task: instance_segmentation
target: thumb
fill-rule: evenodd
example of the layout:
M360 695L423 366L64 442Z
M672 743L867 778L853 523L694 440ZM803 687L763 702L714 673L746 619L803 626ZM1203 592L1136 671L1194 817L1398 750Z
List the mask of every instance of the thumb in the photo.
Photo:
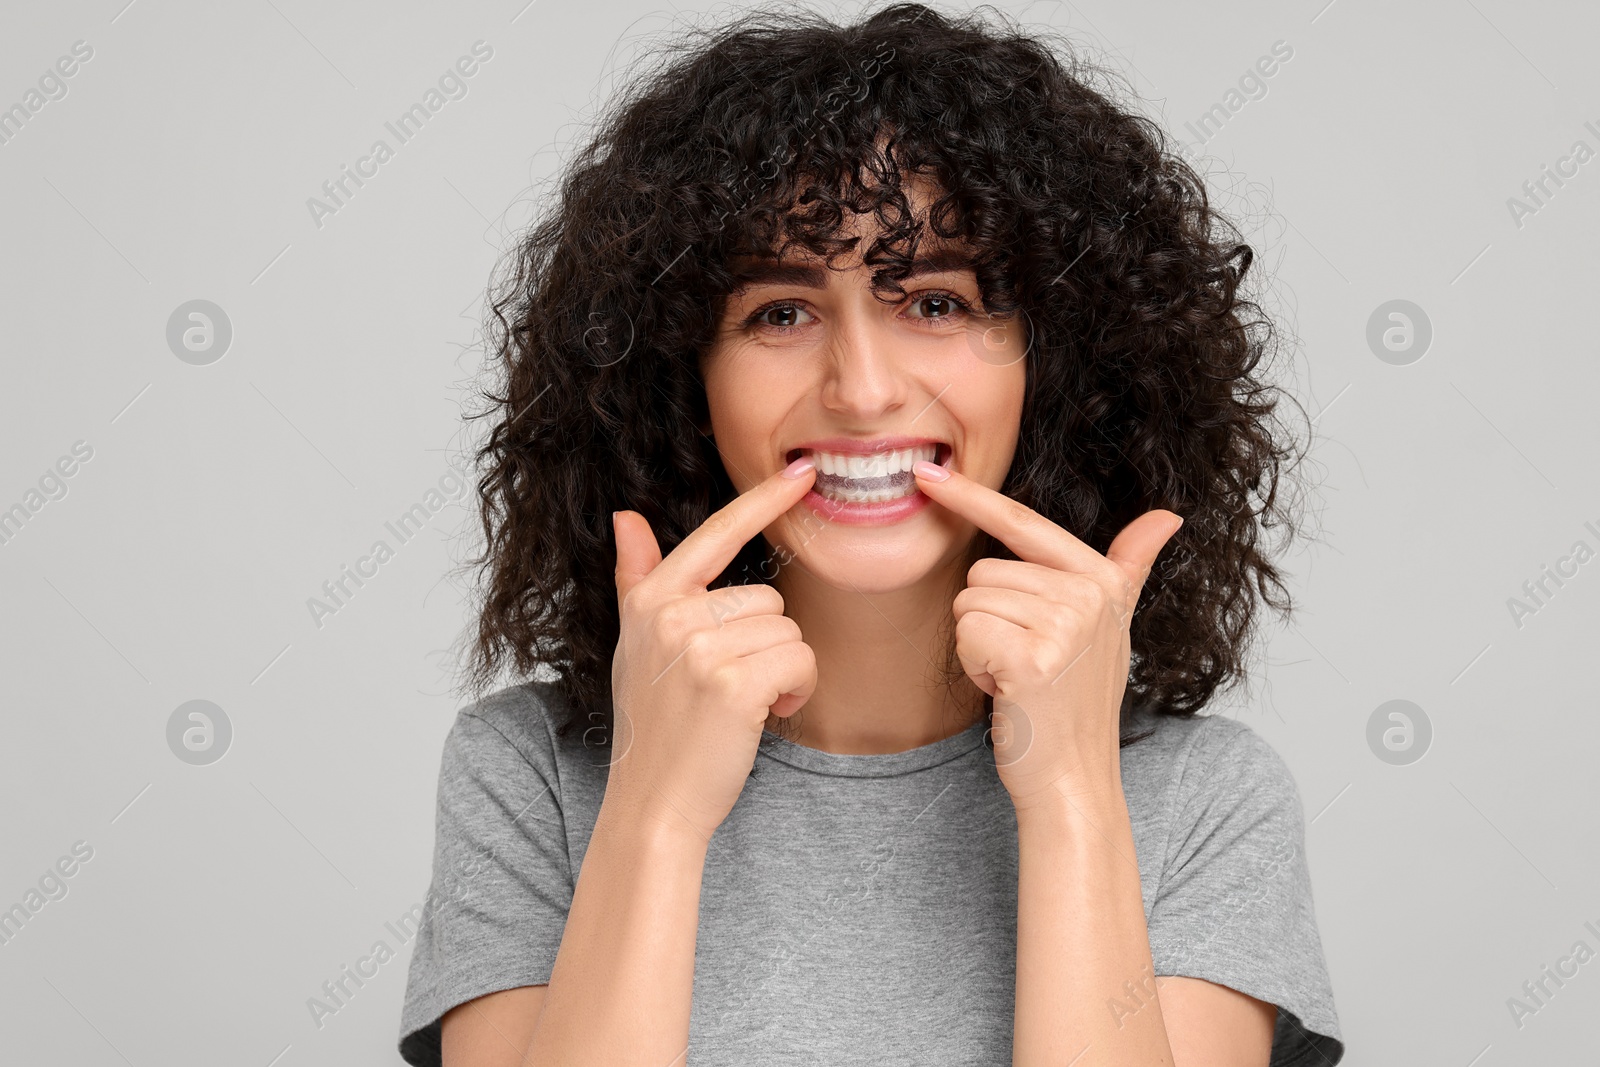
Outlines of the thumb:
M623 599L629 591L660 564L662 557L658 544L647 520L637 512L622 510L613 513L613 522L617 559L615 578L619 608Z
M1183 524L1182 518L1174 513L1163 509L1157 509L1140 516L1122 530L1107 549L1106 557L1119 564L1133 583L1133 600L1129 603L1136 603L1139 594L1160 552Z

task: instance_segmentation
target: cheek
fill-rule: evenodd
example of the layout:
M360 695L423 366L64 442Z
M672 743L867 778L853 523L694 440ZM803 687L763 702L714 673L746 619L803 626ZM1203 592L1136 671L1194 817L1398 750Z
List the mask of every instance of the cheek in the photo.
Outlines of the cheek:
M951 368L966 387L989 396L1009 395L1022 389L1027 377L1027 331L1020 321L995 321L979 318L968 325L964 333L965 350Z
M708 405L713 412L724 418L739 414L755 404L769 403L777 383L772 380L782 372L781 366L745 353L735 346L717 351L701 361L700 374L705 388Z
M979 364L969 367L968 373L956 379L944 395L945 401L956 395L960 398L959 416L968 433L981 436L996 443L1014 436L1019 426L1026 390L1026 368L1021 360L1014 364L1002 367Z
M1026 389L1026 371L1024 363L1020 360L1013 365L1003 367L979 364L952 382L941 403L950 402L952 415L960 425L968 446L968 475L997 490L1010 468L1016 450Z
M702 363L701 378L704 385L707 409L719 440L725 437L731 442L741 432L741 423L749 417L754 378L738 360L724 357Z
M711 425L718 450L728 459L753 472L768 465L774 441L799 398L810 394L812 383L781 374L782 368L732 354L716 364L703 364L701 373Z

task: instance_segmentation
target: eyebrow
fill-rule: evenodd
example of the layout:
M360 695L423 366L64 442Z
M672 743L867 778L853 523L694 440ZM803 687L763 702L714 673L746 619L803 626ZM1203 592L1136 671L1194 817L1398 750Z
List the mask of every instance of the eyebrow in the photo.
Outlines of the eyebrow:
M819 263L781 262L772 256L761 256L738 262L733 269L736 291L763 284L808 286L814 288L826 288L826 268ZM971 254L959 249L947 248L932 251L913 260L910 273L905 280L926 275L971 269L974 260Z

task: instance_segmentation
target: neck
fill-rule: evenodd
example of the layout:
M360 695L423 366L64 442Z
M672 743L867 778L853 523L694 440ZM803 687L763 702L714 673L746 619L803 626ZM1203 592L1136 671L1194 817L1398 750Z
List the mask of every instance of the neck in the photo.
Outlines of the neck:
M954 638L951 602L964 583L965 568L955 566L930 573L920 582L900 589L871 593L835 588L793 565L779 572L773 583L785 600L785 614L796 622L816 658L819 684L806 705L785 720L770 715L765 728L797 743L838 754L877 754L899 752L936 742L972 726L982 713L984 693L957 669L954 682L948 684L944 666L948 643Z

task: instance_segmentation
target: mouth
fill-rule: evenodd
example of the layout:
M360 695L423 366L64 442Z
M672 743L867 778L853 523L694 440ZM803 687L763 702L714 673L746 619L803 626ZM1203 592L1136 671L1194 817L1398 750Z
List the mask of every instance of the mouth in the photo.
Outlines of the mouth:
M811 456L817 464L817 474L811 490L826 499L845 504L874 504L896 501L919 491L911 467L915 462L925 460L947 467L953 456L953 447L945 442L927 442L906 447L871 453L838 452L807 448L792 449L785 456L785 464L803 456Z

